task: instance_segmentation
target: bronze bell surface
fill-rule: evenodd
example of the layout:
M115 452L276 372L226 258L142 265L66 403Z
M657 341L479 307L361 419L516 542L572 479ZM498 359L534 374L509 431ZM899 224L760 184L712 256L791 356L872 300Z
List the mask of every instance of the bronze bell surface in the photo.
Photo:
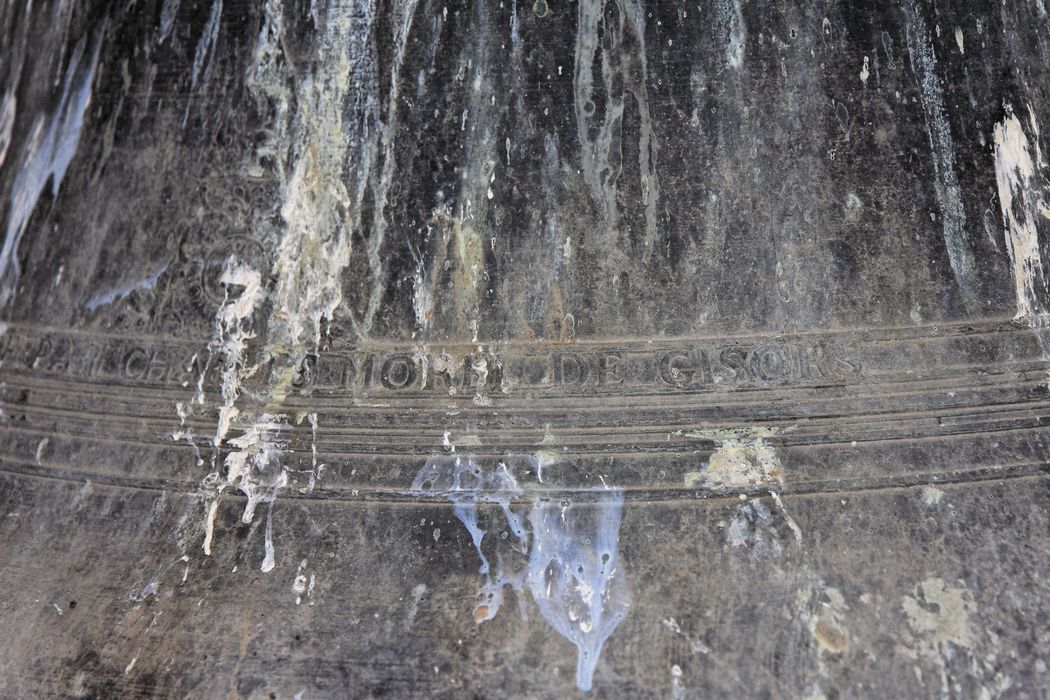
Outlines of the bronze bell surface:
M0 587L0 697L472 698L476 697L1037 698L1048 695L1049 548L1050 361L1050 20L1042 0L867 3L845 1L447 0L144 0L137 2L0 2Z

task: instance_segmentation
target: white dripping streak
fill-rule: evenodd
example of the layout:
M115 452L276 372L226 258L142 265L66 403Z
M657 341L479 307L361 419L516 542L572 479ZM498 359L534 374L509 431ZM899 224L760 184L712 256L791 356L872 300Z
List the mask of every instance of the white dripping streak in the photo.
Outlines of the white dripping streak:
M593 100L595 93L593 65L599 46L599 28L605 3L594 0L581 0L578 5L574 79L575 110L578 136L581 149L582 173L596 203L601 206L606 223L614 224L616 216L616 194L613 188L614 176L604 176L603 173L614 173L615 169L610 167L608 146L601 148L602 144L610 144L612 125L619 123L623 113L622 100L617 100L612 94L608 94L604 121L599 126L597 138L590 138L596 109ZM610 69L608 56L603 51L602 58L603 73Z
M618 220L617 197L617 181L623 166L615 164L615 143L621 132L625 105L625 93L630 92L635 99L639 114L639 151L640 187L645 208L645 244L650 250L658 236L657 225L659 190L656 161L656 144L647 92L647 64L644 50L646 33L644 9L636 0L616 0L622 26L606 25L604 0L581 0L578 6L574 75L574 102L577 130L581 150L582 174L595 202L601 209L605 225L615 231ZM593 66L600 47L599 28L617 43L611 50L601 49L601 67L605 90L595 91ZM637 80L632 80L634 71L625 68L623 48L619 43L625 27L637 44L638 50L630 60L637 61ZM596 125L594 100L596 93L605 95L604 119ZM630 82L619 94L613 92L612 86L621 82ZM730 22L728 26L732 32L743 31L743 24Z
M94 311L101 307L121 300L129 296L135 291L153 289L160 277L166 270L168 265L166 264L156 269L145 277L122 285L107 292L102 293L95 296L85 303L85 308L89 311Z
M722 0L719 5L720 20L728 36L726 47L726 58L728 65L735 69L740 69L744 63L746 43L746 28L739 0Z
M216 499L211 503L206 521L205 536L203 544L203 549L206 556L211 556L211 545L214 533L215 522L218 511L219 501Z
M320 348L322 320L331 319L342 301L341 276L350 259L351 212L357 211L342 178L348 160L359 166L354 192L359 204L369 169L366 152L368 129L357 89L375 64L370 39L375 10L370 2L347 3L331 0L327 7L323 32L318 41L315 73L300 80L292 135L294 168L283 188L281 214L286 227L276 252L272 275L275 281L263 355L274 361L265 389L271 409L280 406L307 354ZM283 445L277 437L287 426L287 416L275 412L260 414L242 436L228 441L233 449L226 457L227 485L235 484L249 498L241 521L251 523L258 502L268 503L262 572L275 568L271 510L279 490L288 484L288 470L282 462ZM285 75L271 60L280 43L281 18L272 16L260 34L256 58L268 63L249 72L259 81L282 81ZM258 100L284 102L280 86L267 86L254 82L249 85ZM240 412L226 395L218 432L224 435L230 421ZM267 14L284 12L280 2L268 2L264 10Z
M189 416L192 409L187 409L186 405L182 402L176 402L176 413L180 421L180 427L171 434L172 439L176 441L185 440L193 449L197 466L202 466L204 462L192 431L186 424L186 420Z
M158 43L163 43L169 36L180 7L181 0L164 0L161 11L159 28Z
M785 519L785 521L791 530L798 545L802 546L802 532L796 521L791 517L778 493L771 491L769 493L776 505L780 510Z
M374 66L370 36L375 10L370 2L348 3L330 0L318 51L318 73L302 86L295 123L298 140L296 164L285 190L281 214L288 226L278 248L274 270L276 284L268 350L273 354L285 352L299 357L319 345L322 319L331 319L342 300L341 274L350 262L352 212L357 211L370 168L369 129L366 117L369 95L362 95L355 87L368 81ZM343 181L343 168L349 161L356 169L356 177L349 191Z
M966 216L955 166L955 147L946 113L942 90L937 76L936 57L926 32L926 28L920 12L912 5L909 12L910 18L907 34L911 67L920 84L923 109L936 177L935 189L942 220L943 233L950 265L965 299L971 304L976 287L975 270L972 251L966 239Z
M677 700L681 698L685 698L685 687L681 680L683 673L681 667L675 663L671 668L672 684L672 699Z
M308 562L306 559L300 561L292 587L292 592L296 594L295 602L297 606L301 604L303 595L307 593L307 577L305 572Z
M506 571L504 561L497 551L495 572L490 570L490 564L481 546L486 533L479 525L478 503L492 503L501 505L509 529L514 534L520 552L528 548L528 536L522 519L510 509L511 500L521 493L514 475L502 464L494 470L484 470L469 456L447 455L429 459L413 481L412 492L418 495L441 494L453 504L453 512L467 530L482 563L479 571L485 578L479 592L479 601L474 610L474 620L479 623L494 618L502 604L504 587L508 586L521 593L524 583L524 572ZM444 438L448 443L448 432Z
M194 403L204 405L204 380L214 356L221 355L223 359L220 391L223 402L220 407L212 445L217 448L223 443L239 410L235 405L239 396L241 380L253 372L244 368L244 357L248 340L254 337L252 318L256 307L264 297L260 272L232 258L226 262L220 281L225 288L225 301L216 313L214 336L209 345L209 357L198 377ZM226 487L236 482L238 476L232 472L227 458L227 474L225 482L220 481L216 463L217 453L213 453L211 461L212 471L204 481L208 485L218 484L218 491L212 500L206 520L203 547L205 554L210 556L219 499ZM173 439L186 439L193 445L199 465L200 454L191 434L184 427L188 413L184 404L178 402L175 409L180 420L180 429L172 434ZM231 298L232 287L242 287L241 293Z
M252 326L255 309L265 296L260 272L232 257L227 261L220 280L225 290L225 299L216 314L213 339L209 345L209 356L198 376L193 404L203 406L205 402L204 382L214 356L218 354L224 358L220 392L222 399L212 444L216 448L221 446L240 411L236 404L240 391L240 381L253 372L244 368L244 357L248 340L254 337ZM223 481L217 470L217 453L212 453L212 471L203 482L209 490L217 488L206 519L203 547L206 555L210 555L216 515L221 494L235 479L227 457L227 477ZM246 82L251 92L258 92L260 74L270 77L270 73L263 73L263 65L273 52L264 50L278 42L268 31L273 3L269 1L263 10L266 20L258 40L255 56L256 64L254 72L250 70ZM217 32L222 0L215 0L210 17L196 52L191 82L195 85L209 45L209 28ZM160 42L165 39L179 7L179 0L166 0L162 8ZM231 299L230 290L232 285L244 288L240 294ZM177 404L180 422L185 424L185 411ZM185 431L180 431L172 437L176 439ZM278 111L279 120L286 111Z
M245 369L243 359L248 340L254 337L252 327L252 316L256 307L264 297L261 274L250 267L231 258L227 263L220 281L226 289L226 301L217 313L215 336L210 348L211 353L221 353L224 359L221 386L221 393L223 400L212 446L219 447L230 429L232 420L240 413L235 403L239 395L240 381L251 372ZM234 299L230 301L230 289L233 285L243 287L243 291ZM200 381L197 389L203 389Z
M40 114L36 118L22 150L21 162L9 196L9 210L3 247L0 253L0 306L5 305L14 295L21 272L17 258L17 250L39 197L50 180L52 197L57 195L66 172L76 153L86 112L91 96L91 87L102 41L97 41L89 62L82 66L87 38L83 37L76 45L64 76L59 104L51 115ZM6 100L4 110L14 110L13 97L8 108Z
M640 183L642 202L645 207L646 234L644 239L648 254L658 238L657 223L659 196L659 180L657 174L657 145L648 96L648 72L645 45L645 14L641 4L629 2L633 18L631 25L640 48L635 58L640 62L639 68L640 76L634 93L639 113L640 126L639 131L639 157ZM738 26L740 42L742 40L743 25L742 20ZM743 48L742 43L740 47L741 61Z
M580 691L588 691L592 688L593 675L605 642L625 617L630 606L626 578L619 560L619 535L623 502L622 490L610 489L602 493L596 502L565 506L552 500L535 502L529 516L533 532L533 541L527 571L528 588L542 615L552 627L577 647L578 657L576 683Z
M225 462L227 470L226 483L237 487L248 498L241 520L246 524L252 522L257 505L262 502L268 504L265 528L265 552L260 571L269 572L275 567L272 525L273 505L278 493L288 482L288 473L281 460L284 444L278 441L279 433L287 427L286 416L262 414L244 434L229 441L235 449L228 454Z
M423 338L426 338L429 324L434 308L434 300L431 292L424 259L420 257L417 261L416 269L413 279L413 309L417 325Z
M14 92L6 92L0 100L0 166L2 166L5 159L12 135L17 106L17 101Z
M994 159L998 192L1006 233L1007 248L1013 267L1018 319L1025 320L1034 326L1045 326L1048 318L1047 297L1050 288L1040 253L1036 214L1048 217L1050 213L1043 189L1037 179L1037 164L1040 169L1045 165L1037 145L1035 163L1030 152L1030 143L1019 119L1008 105L1006 118L994 128ZM1031 124L1035 129L1034 116Z
M275 552L273 543L272 518L273 500L269 502L265 526L265 552L264 559L259 569L264 573L271 571L275 566Z
M223 4L222 0L214 0L209 16L197 45L191 72L191 87L195 89L209 52L213 52L217 41Z
M625 617L630 605L625 573L619 558L619 535L624 493L618 489L596 489L593 502L573 503L566 498L537 498L528 514L532 541L522 519L511 507L512 500L524 493L503 461L494 469L484 469L470 456L446 455L429 459L414 480L411 492L416 495L441 495L453 503L453 512L467 529L481 561L480 572L485 578L473 616L478 624L495 616L502 602L504 587L509 586L520 593L527 589L547 623L578 648L577 687L585 692L591 689L594 671L606 640ZM507 572L498 548L494 573L481 546L487 531L480 527L478 506L482 503L498 504L521 551L529 550L525 569ZM528 457L533 472L537 469L540 457Z
M452 226L455 264L452 280L455 313L459 330L469 330L472 343L479 341L481 318L481 300L486 272L483 248L493 237L488 218L482 213L491 205L487 193L496 173L499 143L497 134L499 115L494 96L499 89L492 71L484 68L492 58L492 38L487 30L477 31L477 40L466 49L470 89L462 115L461 130L466 132L462 146L464 155L459 177L458 194ZM488 3L476 3L472 26L488 27L489 7Z
M401 71L405 58L408 44L407 39L412 26L417 0L406 0L399 5L394 41L396 48L395 58L390 70L390 85L387 100L386 121L382 126L383 165L375 198L374 230L368 241L367 251L373 282L361 327L366 333L370 330L384 291L385 276L382 251L387 226L385 210L389 188L393 180L396 168L395 138L398 127L398 106L400 102Z
M245 86L258 104L261 113L274 113L274 118L262 139L256 146L250 162L246 164L245 170L251 177L265 177L264 161L275 170L279 181L284 182L286 177L284 150L287 146L288 115L292 92L286 83L286 67L281 46L284 29L283 14L283 3L279 0L266 0L262 13L262 21L253 56L253 61L245 77Z
M317 453L317 439L318 417L316 412L312 412L308 414L308 419L311 426L311 469L307 489L307 493L313 492L318 474Z
M196 89L209 54L212 53L212 59L205 72L204 80L205 86L208 81L215 60L214 51L218 38L223 4L222 0L213 0L212 8L197 45L191 71L191 89ZM182 127L185 128L194 101L188 100L182 122Z

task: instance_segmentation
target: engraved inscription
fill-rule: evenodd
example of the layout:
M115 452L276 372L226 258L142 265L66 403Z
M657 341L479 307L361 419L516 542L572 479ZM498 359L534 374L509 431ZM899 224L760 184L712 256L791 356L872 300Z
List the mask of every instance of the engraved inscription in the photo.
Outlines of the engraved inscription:
M392 393L475 397L479 401L512 394L562 393L595 394L628 391L687 391L724 390L845 382L863 375L859 351L848 344L824 340L811 342L701 343L652 349L642 346L617 348L586 346L543 347L529 346L455 346L442 348L366 349L308 355L301 364L292 383L295 392ZM153 385L189 385L206 369L205 386L217 386L219 360L208 361L206 345L178 344L167 341L58 334L9 332L0 337L0 369L66 375L80 379ZM245 386L266 373L258 372Z
M812 344L787 344L737 345L685 348L659 351L593 350L557 350L543 353L514 348L496 352L467 352L458 356L448 352L359 352L348 356L333 354L311 359L312 366L301 375L310 379L297 384L298 388L321 390L356 389L360 391L446 393L450 395L479 393L504 394L523 391L588 392L616 391L626 386L667 390L698 390L841 382L861 376L861 364L845 345L824 342Z

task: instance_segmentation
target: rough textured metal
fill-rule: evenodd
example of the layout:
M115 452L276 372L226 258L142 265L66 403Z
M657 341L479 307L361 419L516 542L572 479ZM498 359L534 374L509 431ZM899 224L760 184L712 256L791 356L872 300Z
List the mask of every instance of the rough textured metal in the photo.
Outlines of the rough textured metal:
M1050 20L1042 0L923 2L554 0L446 3L423 0L148 0L128 3L0 2L0 277L0 399L0 696L557 697L588 691L597 697L1044 697L1048 691L1048 364L1050 184L1043 127L1050 118Z

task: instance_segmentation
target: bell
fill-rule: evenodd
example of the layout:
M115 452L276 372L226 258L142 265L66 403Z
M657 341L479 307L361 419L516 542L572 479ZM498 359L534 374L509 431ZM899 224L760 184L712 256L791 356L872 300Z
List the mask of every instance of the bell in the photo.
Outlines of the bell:
M1050 281L1050 68L1043 1L894 4L764 2L323 0L0 3L0 461L1 695L12 697L561 697L590 691L601 697L1038 697L1049 685L1041 621L1050 616L1048 524Z

